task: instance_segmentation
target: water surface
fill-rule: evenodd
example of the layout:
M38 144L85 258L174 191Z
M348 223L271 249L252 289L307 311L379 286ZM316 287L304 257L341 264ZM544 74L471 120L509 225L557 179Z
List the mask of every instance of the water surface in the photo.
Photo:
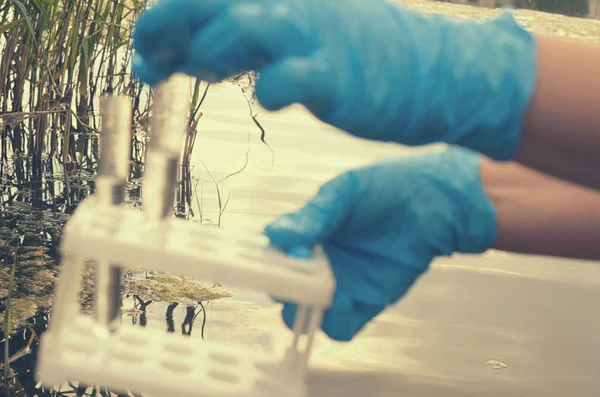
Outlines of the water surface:
M459 396L514 396L543 397L589 395L600 389L598 351L599 341L596 302L600 301L600 271L597 263L553 259L492 252L479 256L438 260L404 299L377 318L350 343L333 342L320 333L317 338L311 362L310 385L313 396ZM202 108L204 113L192 158L192 178L200 204L193 202L191 221L208 225L220 222L222 228L240 228L257 233L277 215L296 209L314 194L321 184L343 171L389 156L402 155L417 151L397 145L370 142L350 137L317 121L298 106L276 113L258 112L258 118L265 129L268 147L260 141L260 132L249 117L247 103L236 85L213 86ZM282 354L292 335L282 324L279 305L262 294L225 285L233 297L202 302L194 306L149 300L143 297L125 296L123 321L191 336L190 343L201 343L205 340L251 344L256 348ZM43 254L52 256L56 241L51 236L56 227L43 229L37 222L34 235L41 230L44 238L33 239L31 245L49 247ZM219 187L222 197L230 197L225 211L219 211L215 186L207 171L218 179L238 171L245 166L243 171L230 177ZM86 177L70 192L81 198L93 190L92 177ZM36 356L34 351L12 367L16 372L31 371ZM144 190L135 179L130 185L129 200L134 204ZM15 341L15 348L24 346L31 333L25 330ZM47 320L43 312L29 321L33 328ZM20 378L27 390L34 390L33 376ZM20 215L19 224L48 213ZM62 208L70 203L53 200L51 209ZM58 192L63 189L60 175L52 184ZM5 231L9 234L16 221L10 221ZM53 221L59 225L66 220L66 216ZM55 263L43 268L55 271ZM437 150L440 146L433 146L422 150ZM40 396L52 395L38 390Z

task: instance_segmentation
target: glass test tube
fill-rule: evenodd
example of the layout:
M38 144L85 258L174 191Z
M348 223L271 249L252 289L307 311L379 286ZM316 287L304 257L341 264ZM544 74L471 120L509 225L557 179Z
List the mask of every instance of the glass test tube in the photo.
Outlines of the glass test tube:
M142 192L142 202L145 214L150 220L160 220L170 215L173 208L178 167L186 127L187 113L189 109L190 98L189 87L189 78L184 75L178 74L173 76L168 80L158 85L154 90L154 101L151 122L150 140L146 157L144 177L144 186Z
M96 183L96 198L103 205L110 206L122 204L124 198L125 185L128 179L130 167L131 121L132 104L130 98L123 96L103 96L100 101L102 120L101 150L98 175ZM113 330L120 317L121 299L121 274L120 267L101 262L96 264L95 274L96 278L95 289L95 299L96 317L98 324L109 330Z

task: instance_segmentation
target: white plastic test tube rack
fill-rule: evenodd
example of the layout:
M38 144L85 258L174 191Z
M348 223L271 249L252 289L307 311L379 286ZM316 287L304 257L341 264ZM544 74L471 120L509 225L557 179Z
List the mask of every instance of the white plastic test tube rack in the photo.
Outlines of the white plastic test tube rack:
M294 259L270 247L266 237L233 230L202 227L179 218L154 216L122 204L111 204L92 196L80 204L66 225L61 242L62 264L48 330L41 337L37 371L39 382L48 387L55 387L70 379L91 385L98 385L117 391L138 391L154 397L303 397L307 396L306 369L315 332L319 329L324 311L329 307L335 286L334 277L324 255L319 251L312 260ZM248 346L218 343L213 341L196 342L186 336L122 324L110 330L93 317L81 313L78 300L84 261L94 261L114 266L143 268L208 280L216 280L225 285L262 292L280 300L297 303L298 309L290 346L283 356L271 355Z

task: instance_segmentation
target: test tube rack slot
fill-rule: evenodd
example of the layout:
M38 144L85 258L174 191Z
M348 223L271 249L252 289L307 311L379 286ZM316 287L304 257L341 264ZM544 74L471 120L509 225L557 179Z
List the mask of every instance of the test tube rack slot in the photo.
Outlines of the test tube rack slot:
M92 195L80 203L66 224L60 244L61 266L48 328L41 336L35 377L47 388L56 387L67 381L77 381L121 392L133 391L147 393L153 397L307 397L306 371L315 334L320 327L324 312L331 303L335 287L335 280L325 254L318 247L312 259L293 258L271 246L267 237L231 228L214 228L167 215L174 181L172 162L178 147L165 137L175 129L177 138L184 126L180 119L187 102L172 100L178 104L171 121L162 114L157 120L154 132L155 142L147 156L151 161L150 177L144 176L147 208L141 211L111 197L123 181L113 175L99 175L95 184L106 193ZM278 300L297 304L298 308L289 348L284 352L268 354L249 345L222 343L208 340L196 341L188 336L164 332L154 329L117 323L107 326L106 321L81 312L78 298L84 265L89 262L99 264L95 270L101 275L118 268L140 268L205 280L218 280L222 285L263 293ZM182 86L180 79L161 87L161 103L167 103L166 98L175 98ZM105 286L97 294L97 302L105 302L104 295L114 290ZM163 193L162 201L152 201L153 197ZM125 150L111 150L124 158ZM301 334L305 335L306 343L300 344Z

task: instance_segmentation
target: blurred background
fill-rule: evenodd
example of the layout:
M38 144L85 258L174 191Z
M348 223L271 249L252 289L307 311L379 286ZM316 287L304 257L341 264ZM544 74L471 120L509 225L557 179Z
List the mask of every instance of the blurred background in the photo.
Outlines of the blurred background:
M56 390L44 390L35 383L34 372L38 338L47 325L59 260L57 249L64 225L81 200L94 193L100 140L99 96L109 93L129 95L133 100L130 177L126 193L127 205L139 208L152 90L131 79L131 25L146 6L146 0L0 0L0 369L0 392L5 396L68 396L118 395L93 385L66 384ZM598 327L584 303L596 300L600 274L588 263L542 260L491 252L480 259L476 273L469 262L441 265L445 270L426 276L433 280L403 302L401 314L393 311L379 318L356 343L347 347L319 338L313 364L322 371L312 375L316 385L343 385L341 394L366 388L377 395L397 395L400 388L415 395L456 395L567 396L599 389L594 376L598 369L588 347L599 340L590 332ZM173 214L208 227L237 227L256 232L275 216L299 207L324 181L349 168L409 150L436 150L436 146L414 149L354 139L315 120L298 106L276 113L266 113L253 98L254 75L245 73L217 86L194 80ZM287 341L279 317L279 307L260 295L217 284L130 270L124 275L123 320L138 326L150 326L188 335L200 344L204 338L248 342L269 350ZM517 20L529 30L579 40L600 41L600 11L596 0L435 1L409 0L400 2L427 13L439 13L458 18L490 19L505 5L517 6ZM82 310L92 311L93 274L87 270L81 290ZM571 318L575 306L581 315L577 332L556 325L555 318ZM550 308L553 295L564 290L573 293L569 306ZM464 289L483 293L482 302L474 302ZM455 313L462 323L448 324L448 312ZM475 348L467 348L469 337L475 338ZM551 328L556 333L546 339L543 333Z

